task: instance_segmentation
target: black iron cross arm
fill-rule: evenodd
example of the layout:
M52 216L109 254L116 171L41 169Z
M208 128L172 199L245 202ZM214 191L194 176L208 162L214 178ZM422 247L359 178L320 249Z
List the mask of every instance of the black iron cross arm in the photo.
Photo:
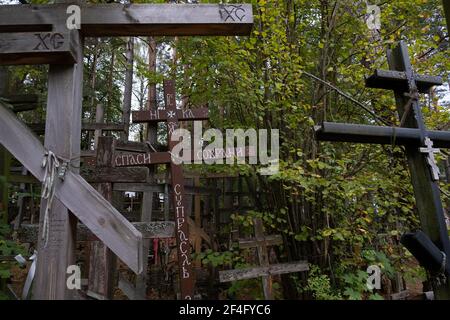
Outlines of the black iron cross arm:
M413 128L394 127L354 124L327 122L323 122L321 125L315 126L315 136L317 141L351 142L354 143L381 144L400 145L421 146L420 134L419 129ZM450 131L446 131L428 130L428 137L433 141L434 147L443 148L450 148Z
M366 78L366 87L371 88L388 89L398 91L407 92L409 91L408 86L406 74L407 73L399 71L391 70L382 70L376 69L374 74ZM421 74L415 76L418 90L421 93L428 93L432 87L442 85L443 81L442 77L437 76L419 75Z

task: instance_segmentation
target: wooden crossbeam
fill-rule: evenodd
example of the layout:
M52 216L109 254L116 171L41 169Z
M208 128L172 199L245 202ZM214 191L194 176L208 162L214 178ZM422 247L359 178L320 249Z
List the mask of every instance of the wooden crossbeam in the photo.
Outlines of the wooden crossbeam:
M113 187L115 191L132 192L152 192L165 193L165 184L138 183L115 183ZM208 195L214 193L215 191L219 192L219 189L215 189L206 187L185 186L185 192L190 195L203 194ZM169 183L169 189L171 186Z
M55 196L84 224L100 239L126 264L137 273L142 272L142 234L133 227L124 217L78 174L67 170L64 181L56 181ZM4 145L41 183L44 178L44 170L41 165L45 150L38 138L30 131L28 127L15 116L10 110L0 104L0 143Z
M62 32L35 32L31 33L12 33L0 34L0 65L11 65L54 64L73 64L76 60L75 48L78 44L76 42L76 37L72 37L70 32L60 33ZM17 20L23 19L18 16Z
M262 238L240 239L239 240L239 248L241 249L254 248L260 246L261 244L265 244L267 246L272 246L279 245L283 244L283 240L282 236L278 235L267 235L269 236L265 236Z
M97 130L106 131L118 131L116 132L124 131L124 124L103 123L83 123L82 126L82 130L87 131L93 131Z
M81 12L81 33L86 37L125 36L183 36L206 35L247 35L251 32L253 21L252 6L248 4L225 4L221 5L207 4L80 4ZM66 12L69 4L54 4L50 5L0 5L0 32L10 32L51 31L54 25L65 25L69 16Z
M142 233L142 237L145 239L162 238L170 238L175 236L175 226L174 222L168 221L155 221L153 222L133 222L132 224L138 231ZM38 230L39 226L36 224L22 224L18 230L18 236L21 241L25 243L36 243L38 239ZM93 241L92 233L85 225L79 224L77 227L77 241Z
M171 118L177 117L178 121L209 120L209 113L208 108L197 108L195 109L189 109L172 111L160 110L155 110L133 111L132 114L132 119L133 123L163 122Z
M82 123L82 125L81 129L84 131L93 131L97 130L106 131L115 131L119 132L124 130L124 126L123 124L101 123ZM31 124L27 124L30 129L37 134L43 134L45 131L45 123L29 123ZM27 111L25 110L18 110L21 111Z
M0 98L5 99L8 104L12 105L13 109L15 113L27 111L34 110L38 107L38 103L39 99L37 95L34 95L31 94L27 95L9 95L0 97Z
M124 167L141 166L155 164L162 164L166 163L166 164L171 162L171 157L170 153L166 152L141 153L124 153L118 152L114 157L114 163L116 167Z
M108 183L112 182L117 183L145 183L148 172L148 168L140 167L131 168L127 167L115 168L111 168L107 167L103 168L85 166L81 168L81 173L88 183Z
M278 235L265 236L262 219L258 218L253 218L255 237L250 239L239 239L239 244L241 249L252 248L257 248L259 267L254 267L242 269L220 271L219 274L220 282L228 282L238 280L249 279L261 277L264 296L266 300L273 300L272 283L272 275L304 271L308 271L308 264L304 261L270 265L268 254L267 246L279 245L283 243L282 237Z
M377 69L370 77L366 78L366 86L370 88L375 88L396 90L405 92L409 91L408 86L406 74L405 72L392 70L381 70ZM422 93L428 93L430 89L434 86L442 85L443 81L442 77L436 76L420 75L416 75L417 89Z
M234 158L243 158L256 156L256 147L240 147L238 148L216 148L212 150L201 150L197 152L192 151L189 158L185 155L183 155L183 161L191 163L194 162L198 163L204 160L216 160ZM172 160L171 154L167 152L137 153L127 153L119 152L115 154L114 163L116 167L123 167L140 166L160 164L170 163Z
M315 127L315 136L318 141L325 141L348 142L360 143L400 145L406 145L417 146L421 145L419 129L412 128L396 127L378 126L354 124L325 122L320 125ZM444 148L450 148L450 131L444 131L430 130L428 133L429 137L433 142L435 147Z
M265 267L257 267L220 271L219 276L220 282L227 282L247 279L251 279L259 277L267 277L275 275L290 273L308 271L309 269L308 263L305 261L298 261L300 262L285 263L267 266Z

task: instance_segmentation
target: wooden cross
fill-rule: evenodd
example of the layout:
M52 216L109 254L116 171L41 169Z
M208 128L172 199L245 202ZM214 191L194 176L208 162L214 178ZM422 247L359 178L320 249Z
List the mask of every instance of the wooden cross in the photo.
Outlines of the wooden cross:
M272 246L279 245L283 243L282 237L278 235L265 236L263 224L261 218L256 218L253 220L255 233L255 238L251 239L243 239L239 240L240 249L253 248L257 248L259 267L232 270L220 271L219 276L220 282L226 282L261 277L265 300L273 300L272 283L272 276L275 275L283 274L306 271L309 270L308 262L304 261L294 262L270 265L267 247Z
M424 121L418 98L419 93L427 93L433 86L442 84L442 78L415 74L412 69L406 45L401 41L396 48L388 52L389 71L377 70L374 75L366 79L366 87L389 89L394 91L401 128L327 123L316 127L316 138L320 141L332 141L393 144L405 146L416 202L422 228L429 238L441 251L450 257L450 243L440 195L439 182L439 171L433 155L438 151L431 147L436 146L446 148L450 148L450 132L434 131L427 130ZM433 284L437 299L450 299L450 283Z
M67 10L69 3L60 3L48 5L0 5L0 64L50 64L45 137L45 149L39 142L18 120L2 108L1 143L41 181L45 178L40 163L47 149L54 152L57 157L70 160L73 165L68 168L64 182L57 182L55 200L49 214L50 238L48 245L41 240L38 246L38 257L34 297L40 299L65 299L73 297L66 286L67 266L75 264L74 253L77 220L70 213L68 209L85 224L120 258L135 272L142 272L142 235L104 199L77 174L80 152L81 110L83 67L83 37L124 36L144 36L167 35L175 36L198 35L249 35L253 24L252 6L245 4L196 5L184 5L163 4L155 5L115 4L91 5L77 2L81 13L81 25L79 30L68 30L67 21L69 17ZM46 208L46 201L42 200L41 208ZM41 212L42 226L45 212Z
M183 170L181 166L171 162L170 167L173 201L175 214L177 247L180 282L180 290L182 299L192 299L194 292L194 277L192 269L192 263L190 253L189 233L188 220L190 213L186 204L185 190L183 174ZM176 141L172 141L172 134L179 126L176 104L176 97L175 82L166 80L164 83L164 99L166 108L166 112L171 114L167 119L169 152L171 152L176 145Z

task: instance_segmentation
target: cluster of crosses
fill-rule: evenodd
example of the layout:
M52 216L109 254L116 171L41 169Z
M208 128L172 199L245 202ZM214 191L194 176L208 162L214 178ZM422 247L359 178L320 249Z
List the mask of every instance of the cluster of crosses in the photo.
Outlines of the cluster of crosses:
M170 165L180 279L180 290L182 299L192 299L194 290L189 243L189 214L186 209L184 183L182 167L172 162L170 152L116 154L113 141L107 137L99 139L95 164L97 169L105 169L102 175L97 173L96 189L79 175L82 90L83 72L83 41L85 37L126 36L148 36L249 35L253 24L252 5L238 4L210 5L128 5L119 4L89 5L77 2L81 9L81 24L79 29L67 30L67 8L70 3L61 2L51 5L0 5L0 65L49 64L48 87L44 146L26 125L21 122L11 110L0 106L0 143L20 161L49 191L49 197L42 199L39 230L37 267L33 294L36 299L71 299L73 295L66 285L67 267L76 263L74 257L78 219L102 242L100 250L106 260L114 253L135 273L143 272L144 250L142 234L111 205L111 175L123 176L121 182L135 182L142 178L143 171L120 171L120 167L166 164ZM431 87L442 83L441 78L418 75L413 72L405 44L401 44L388 54L390 71L379 70L366 81L368 87L394 90L401 126L397 128L328 123L318 126L316 132L318 140L370 143L397 143L405 146L423 232L403 236L403 242L430 271L449 274L445 258L450 256L450 245L438 183L440 173L433 154L439 151L432 146L447 148L450 144L450 134L426 129L419 103L419 93L427 93ZM255 220L255 239L241 241L242 246L258 248L261 267L247 270L233 270L221 273L221 282L262 276L266 299L272 297L270 275L308 270L304 262L284 265L269 265L266 247L281 242L277 235L264 238L261 221ZM136 123L166 122L169 130L169 150L174 147L170 135L179 125L179 121L208 119L208 109L177 110L175 83L170 79L164 83L165 110L135 112L132 120ZM437 298L450 298L450 283L446 280L433 283Z
M165 163L170 165L171 182L175 214L175 232L179 265L181 299L193 299L194 286L189 241L189 213L186 208L182 166L173 163L169 152L137 154L116 154L111 137L98 138L97 153L95 160L96 169L91 178L98 186L93 187L79 175L83 68L83 41L85 37L126 36L212 36L249 35L253 25L252 6L244 4L194 5L178 5L170 4L150 5L118 4L92 5L76 2L82 11L80 29L71 30L67 28L67 7L72 3L61 1L51 5L0 5L0 65L49 64L48 87L44 146L27 126L19 120L13 112L4 107L0 107L0 143L34 175L48 190L48 196L41 199L41 208L36 271L33 294L35 299L70 299L75 297L66 284L68 266L75 264L75 249L78 220L82 222L99 241L97 253L103 257L104 266L113 254L122 260L130 269L139 274L143 271L145 250L141 233L111 205L112 176L120 176L114 182L135 182L145 176L144 168L135 168L134 175L127 166L139 166ZM175 147L170 135L179 125L179 121L208 119L208 109L197 109L184 112L176 109L175 81L167 80L164 84L165 110L133 113L133 119L136 123L166 121L169 129L169 150ZM109 282L108 275L103 275L102 284ZM223 157L231 156L222 152Z

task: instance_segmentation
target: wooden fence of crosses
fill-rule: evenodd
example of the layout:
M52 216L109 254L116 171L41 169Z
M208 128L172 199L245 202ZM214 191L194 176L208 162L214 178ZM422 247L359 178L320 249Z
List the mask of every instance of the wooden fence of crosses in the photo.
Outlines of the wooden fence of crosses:
M81 4L81 25L79 30L68 30L66 23L68 2L49 5L0 5L0 64L50 64L49 72L45 138L44 147L39 141L13 114L2 106L0 110L1 116L0 142L39 180L45 183L56 198L43 199L41 205L40 226L34 298L43 299L65 299L74 297L66 285L66 267L74 264L74 253L77 219L84 223L96 236L136 273L142 272L142 235L107 201L78 174L80 151L81 112L83 65L83 37L121 36L154 36L158 35L181 36L208 35L249 35L253 24L252 5L239 4L203 5L129 5L117 4L95 5ZM182 290L182 298L192 298L192 287L190 279ZM180 261L184 262L184 275L189 274L189 256L183 252ZM181 204L177 210L182 210L182 199L179 199L181 188L174 177L174 191ZM177 230L187 234L187 225L183 224ZM40 161L47 158L47 166L43 168ZM56 166L60 161L63 168L56 172ZM46 168L50 172L51 180L45 173Z
M419 93L428 93L433 86L442 84L442 79L438 77L416 74L413 70L411 65L407 47L404 42L400 42L396 48L388 51L389 71L378 70L366 80L366 87L394 90L396 105L399 117L400 127L387 127L347 124L325 123L316 127L316 138L320 141L333 141L401 145L405 147L416 203L422 229L438 249L448 257L450 253L450 243L442 204L440 196L439 181L440 172L435 160L434 154L440 151L434 147L450 148L450 133L442 131L428 131L425 125L419 101ZM437 299L450 299L450 283L447 276L447 281L432 281L435 294ZM444 267L439 273L446 272ZM437 264L441 266L441 260Z

